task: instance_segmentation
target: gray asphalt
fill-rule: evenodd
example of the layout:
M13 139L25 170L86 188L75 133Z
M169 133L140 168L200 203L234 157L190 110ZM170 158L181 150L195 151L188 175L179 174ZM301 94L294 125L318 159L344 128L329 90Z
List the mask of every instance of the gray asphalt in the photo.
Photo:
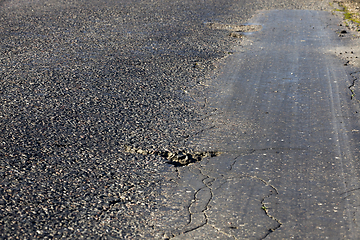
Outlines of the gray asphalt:
M314 146L316 151L309 150L307 137L320 146L319 139L306 136L315 129L305 124L302 133L294 132L298 127L289 115L289 121L278 121L282 108L291 108L295 100L283 101L297 90L290 82L300 80L289 73L287 84L277 86L279 106L270 108L262 102L264 95L270 99L274 96L266 92L272 85L265 85L250 71L255 70L259 77L270 56L280 58L269 50L266 58L260 50L250 48L260 45L267 49L272 37L281 42L279 38L267 32L264 19L252 19L264 25L260 32L242 39L236 34L229 34L229 30L209 27L208 22L239 25L247 22L257 10L276 9L296 9L329 10L328 1L237 1L229 0L213 1L195 0L178 2L169 0L157 1L32 1L0 1L0 91L0 174L0 239L69 238L129 239L185 237L195 238L197 229L210 233L208 237L233 238L239 226L245 226L245 236L252 238L270 237L269 228L281 237L287 234L296 214L285 215L298 206L312 209L310 204L292 206L284 190L287 182L299 173L295 168L308 169L299 162L289 160L306 154L319 160L312 169L322 168L324 159L315 154L321 147ZM316 110L322 113L311 118L307 123L314 121L333 128L331 132L316 130L332 147L323 152L339 167L333 157L339 157L344 165L344 175L333 180L334 184L341 184L344 178L352 180L337 189L349 203L341 205L339 212L349 206L348 214L357 213L352 208L355 204L357 183L351 172L346 172L352 160L347 154L353 151L356 138L342 132L341 128L348 129L347 117L343 117L343 125L334 124L344 97L338 96L334 85L324 92L319 84L314 86L322 91L306 99L307 89L298 89L297 96L305 99L295 110L290 110L295 114L305 114L306 106L313 106L311 99L323 96L325 103ZM214 108L222 108L222 102L217 106L211 94L235 90L211 80L219 59L249 58L248 64L227 72L242 70L235 75L248 75L251 84L238 86L249 109L234 108L228 118L218 119ZM222 172L211 170L213 158L185 167L174 167L163 158L164 154L151 154L156 152L207 151L213 149L223 152L219 160L225 170L229 165L236 171L253 171L246 177L241 178L225 171L228 176L224 182L219 181ZM214 203L224 203L233 197L223 188L209 188L211 182L216 186L227 185L239 199L225 208ZM252 222L240 221L238 202L245 202L242 206L253 213ZM276 128L288 146L275 146L263 141L273 141L272 133ZM351 237L357 222L351 225L346 218L341 226L352 228L335 232ZM338 69L334 76L347 75L329 56L323 55L328 65ZM270 181L277 169L290 172L288 176ZM231 123L242 121L247 126L239 136L238 122L232 130ZM234 213L231 221L222 218L223 210ZM241 155L243 160L260 166L254 167L235 161ZM203 212L213 205L215 210L209 219ZM269 121L276 122L272 130L265 131L258 124L272 127ZM284 60L274 59L274 65L283 62L279 69L290 63ZM325 101L330 92L334 93L332 105ZM265 135L261 139L251 134L256 130ZM258 159L264 154L272 155L261 163ZM330 38L331 29L321 33ZM228 136L219 141L214 135ZM216 95L217 101L221 101L225 95ZM249 189L255 190L252 194L243 195ZM288 206L283 211L274 205ZM260 156L253 150L264 149ZM209 121L218 122L214 129ZM344 142L348 149L335 143ZM269 82L275 76L267 73ZM225 221L235 225L226 228ZM274 147L283 149L277 154ZM309 68L320 65L309 63ZM266 119L261 113L266 108ZM295 127L287 128L289 122ZM299 145L290 145L299 140ZM338 147L338 156L333 154ZM129 147L138 151L127 151ZM273 157L282 154L283 158Z
M198 148L211 149L223 152L221 156L204 160L178 170L178 188L168 190L168 200L190 193L194 195L191 202L181 205L184 213L188 212L191 219L187 222L175 217L169 219L178 228L169 233L176 239L360 239L360 165L358 155L360 149L359 138L359 101L354 101L349 87L352 83L352 68L334 53L340 49L351 49L339 35L344 29L340 28L338 18L329 12L296 10L259 11L248 23L263 26L260 31L245 35L243 42L235 54L224 61L217 76L208 82L214 90L209 96L207 104L218 111L208 119L208 124L214 127L191 139ZM352 54L358 56L359 47ZM170 216L177 215L169 211Z

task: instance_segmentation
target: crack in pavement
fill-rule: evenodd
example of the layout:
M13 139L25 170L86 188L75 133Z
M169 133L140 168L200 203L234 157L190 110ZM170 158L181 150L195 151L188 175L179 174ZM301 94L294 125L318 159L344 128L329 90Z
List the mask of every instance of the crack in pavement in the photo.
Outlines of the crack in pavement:
M184 233L190 232L202 227L203 226L208 223L208 218L205 212L207 209L208 205L211 201L213 197L213 194L211 190L207 185L206 187L199 189L195 194L195 198L194 200L189 207L189 211L191 219L189 226L194 225L195 225L195 227L191 227L183 232ZM201 204L201 201L204 201L200 199L202 198L200 197L204 197L203 195L211 195L209 196L205 196L205 198L205 203L203 207ZM204 220L202 224L198 225L197 221L199 221L202 217ZM204 179L203 182L205 184Z
M249 174L238 174L232 172L233 167L243 154L230 158L225 157L227 164L221 161L222 157L204 159L200 162L185 166L192 174L196 175L201 183L198 183L198 188L191 186L194 190L193 199L187 207L189 218L188 223L179 229L171 231L170 236L166 239L186 239L196 237L198 233L206 234L206 226L211 227L218 234L222 234L228 238L236 239L240 236L248 236L257 235L257 239L264 239L271 233L281 227L282 223L267 211L263 210L267 207L265 200L278 193L277 188L265 180ZM255 215L261 222L247 222L247 214ZM247 208L244 209L241 203L248 201L251 209L249 213ZM247 189L252 186L254 193L250 194ZM222 169L212 169L220 166L222 166ZM245 201L237 201L242 197ZM264 230L265 225L268 225L268 229ZM265 215L269 220L263 219ZM203 239L212 239L206 237ZM229 205L229 198L231 203ZM244 221L240 223L237 221Z
M242 155L240 155L236 157L235 158L233 162L233 163L230 164L229 170L230 172L233 168L233 167L237 161L237 159Z
M355 91L354 87L355 89L355 84L358 79L358 77L353 74L357 74L360 72L353 72L348 75L352 76L353 79L351 85L348 87L351 92L351 100L357 99L355 98L356 94Z
M273 194L273 192L271 192L268 196L264 197L264 198L261 202L262 207L261 207L264 211L267 216L278 223L278 226L274 227L276 228L271 228L269 229L267 234L262 238L260 239L266 239L266 237L270 235L270 234L274 232L282 226L282 222L269 213L269 209L271 209L267 207L265 201L266 199L271 197ZM275 190L276 194L278 194L277 190L276 188L272 188Z
M199 174L203 176L202 182L204 186L198 189L195 189L194 198L187 208L189 215L189 222L180 230L177 233L171 232L172 238L198 229L202 227L208 223L208 218L205 212L208 206L212 199L213 195L211 188L207 185L212 183L215 179L209 177L202 174L200 169L196 169L200 171L198 173L189 170L195 174Z
M360 190L360 188L356 188L356 189L349 190L345 192L340 194L340 195L347 194L349 195L346 196L342 198L344 200L348 198L349 197L351 197L351 192L352 193L358 190ZM350 194L348 194L349 192Z

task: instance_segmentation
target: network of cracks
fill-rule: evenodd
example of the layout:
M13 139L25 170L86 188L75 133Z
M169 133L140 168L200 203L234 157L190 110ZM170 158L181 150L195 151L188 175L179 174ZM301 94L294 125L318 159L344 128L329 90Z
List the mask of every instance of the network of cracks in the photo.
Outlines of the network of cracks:
M282 223L272 213L272 197L278 194L277 188L269 182L254 175L245 174L240 172L237 167L242 155L235 156L227 154L215 157L208 157L199 162L193 163L189 165L176 168L177 178L170 181L168 186L163 188L162 210L158 219L161 219L163 231L160 231L158 237L164 239L213 239L217 238L226 239L241 239L245 238L254 239L264 239L269 235L281 227Z

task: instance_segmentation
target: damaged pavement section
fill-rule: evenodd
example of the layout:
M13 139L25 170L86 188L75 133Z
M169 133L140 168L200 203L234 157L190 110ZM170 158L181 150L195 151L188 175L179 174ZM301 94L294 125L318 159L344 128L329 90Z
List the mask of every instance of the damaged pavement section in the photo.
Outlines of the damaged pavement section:
M259 12L250 22L263 25L263 29L247 36L247 40L252 43L242 47L244 51L235 53L227 58L218 76L211 84L219 86L219 91L208 97L208 105L215 107L223 114L210 117L208 122L216 127L191 140L198 149L211 149L215 146L225 153L218 158L211 171L206 171L213 160L201 165L203 175L215 179L210 187L214 195L204 212L209 220L205 226L215 227L232 240L237 236L230 230L225 231L226 222L211 222L211 216L216 214L214 204L229 204L217 215L232 220L232 215L242 211L252 209L252 200L257 199L264 218L258 219L256 214L246 215L246 222L250 227L254 221L264 228L252 228L260 235L247 236L254 239L356 239L360 236L359 181L359 126L358 104L351 100L348 87L352 84L352 78L347 73L351 66L345 65L334 55L334 50L340 50L346 38L338 36L337 32L341 19L333 16L330 12L316 11L275 10ZM229 193L228 200L237 195L235 187L246 190L250 197L239 198L237 212L232 209L229 201L221 202L220 197ZM232 153L239 156L233 164L221 164L226 153ZM356 59L357 51L344 48L350 59ZM215 239L205 236L208 232L196 229L198 238ZM256 180L269 187L267 192L258 184ZM269 225L262 223L266 220L270 220ZM229 190L218 189L220 185ZM243 221L240 214L236 219ZM226 167L229 173L221 170ZM250 153L249 148L256 152Z
M181 150L176 152L172 152L168 150L160 151L152 151L144 150L136 148L129 146L125 146L125 152L132 153L136 153L144 155L156 155L164 158L170 161L167 162L175 166L182 166L187 165L191 163L198 162L205 158L218 156L222 153L221 152L215 151L206 151L202 152L185 150Z
M251 175L240 173L233 167L238 161L242 161L240 156L224 154L220 156L211 158L205 158L201 161L184 167L176 168L178 174L176 179L174 178L172 183L162 189L163 194L163 199L159 200L158 205L164 207L153 216L154 226L159 229L159 238L166 239L246 239L263 239L281 226L280 221L270 215L271 201L272 196L278 194L276 188L267 181ZM241 156L245 155L253 153L244 153Z

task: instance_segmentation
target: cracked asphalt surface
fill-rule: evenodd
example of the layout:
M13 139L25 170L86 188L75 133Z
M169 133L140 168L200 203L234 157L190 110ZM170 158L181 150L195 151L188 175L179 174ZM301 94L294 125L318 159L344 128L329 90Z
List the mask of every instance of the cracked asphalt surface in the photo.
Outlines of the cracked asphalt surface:
M314 45L327 48L311 37L299 41L293 57L267 54L277 59L262 58L274 39L280 43L281 36L293 36L289 33L271 34L265 17L250 19L257 10L290 9L330 10L328 1L242 1L226 0L152 1L148 0L114 1L45 1L5 0L0 2L0 36L1 40L0 151L0 237L5 239L65 238L146 239L186 238L184 239L287 238L291 230L294 237L331 235L351 238L357 234L358 205L357 156L353 153L357 149L356 123L357 116L353 111L349 79L357 73L355 64L349 76L328 53L322 52L327 64L307 63L320 79L325 64L334 77L344 80L326 88L318 82L307 81L303 89L294 87L302 76L292 68L284 78L285 84L277 83L275 97L267 92L275 75L267 63L295 68L294 58L305 51L305 57L319 58ZM219 151L222 155L183 167L174 167L159 155L126 151L126 146L146 152ZM325 45L333 43L332 34L335 30L327 26L329 13L307 12L303 32L317 24L326 30L316 30L316 35L327 38ZM209 27L209 22L214 22L216 26L239 25L256 22L264 27L257 33L241 36L222 29ZM293 31L303 25L292 26L291 17L303 17L290 12L269 12L264 15L276 22L288 15L289 29L278 27L284 31ZM311 111L311 118L298 123L293 116L304 116ZM249 100L247 105L241 105L237 96ZM226 61L236 61L231 64L217 63L227 55ZM346 215L341 224L334 208L340 214ZM305 197L315 192L320 195L317 199ZM271 135L274 131L278 133L275 146ZM233 85L240 75L243 85ZM325 78L324 82L334 84L335 79ZM300 99L284 100L292 94ZM296 101L300 101L300 107L292 110ZM332 147L323 151L321 143ZM330 216L322 220L324 210ZM231 95L235 88L241 94ZM286 183L292 183L293 189L288 189ZM235 107L227 107L229 102L235 103ZM323 174L324 168L329 170L329 175ZM312 159L299 162L293 159ZM318 223L310 216L318 216ZM295 115L289 116L282 108ZM244 79L253 79L247 85ZM326 224L335 224L330 230ZM321 99L325 104L316 106ZM265 103L270 99L274 105ZM336 171L341 168L342 176Z
M200 171L203 180L211 179L210 183L204 184L210 189L212 194L208 204L203 210L207 227L214 231L198 228L191 231L184 230L174 239L245 239L358 239L360 232L359 149L359 102L353 96L358 91L350 92L349 87L353 82L355 63L352 67L335 53L341 49L350 49L349 40L339 36L339 20L333 13L322 11L296 10L259 11L249 22L263 26L262 30L246 36L241 46L234 55L225 60L218 76L208 83L216 89L207 101L209 105L218 109L219 114L215 114L207 121L216 127L190 140L200 148L213 149L228 153L188 167L190 171ZM199 201L196 194L195 203ZM352 46L355 52L359 49Z

